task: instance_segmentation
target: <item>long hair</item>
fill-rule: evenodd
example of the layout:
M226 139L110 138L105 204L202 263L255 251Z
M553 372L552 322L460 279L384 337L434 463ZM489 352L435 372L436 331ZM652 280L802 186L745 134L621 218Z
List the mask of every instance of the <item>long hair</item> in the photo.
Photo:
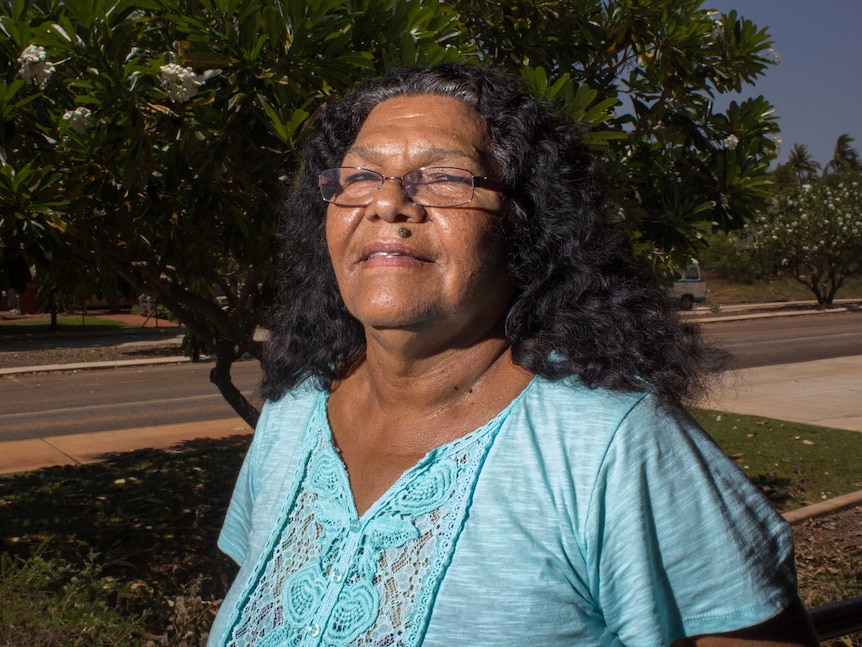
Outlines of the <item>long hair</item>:
M430 68L400 68L363 85L326 108L306 146L294 188L282 210L281 234L285 248L278 303L271 313L262 394L273 400L309 377L324 389L350 372L364 357L366 339L361 324L348 313L338 290L325 239L325 205L317 190L317 177L324 169L338 167L373 107L396 96L432 94L457 98L477 110L489 129L491 166L510 190L502 228L508 240L507 269L517 291L506 320L506 332L516 364L552 380L576 377L589 386L621 390L654 390L663 402L683 400L700 395L711 372L719 366L723 353L703 343L697 327L680 321L663 290L655 285L648 272L634 261L625 231L603 215L603 163L580 142L576 130L524 90L516 77L477 67L447 64Z

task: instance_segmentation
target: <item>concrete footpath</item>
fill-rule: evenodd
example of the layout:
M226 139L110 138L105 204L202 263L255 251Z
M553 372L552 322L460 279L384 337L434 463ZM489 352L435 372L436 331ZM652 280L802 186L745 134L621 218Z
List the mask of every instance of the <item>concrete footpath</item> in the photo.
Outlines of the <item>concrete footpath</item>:
M99 432L53 436L33 439L0 442L0 474L8 474L56 466L84 464L98 462L113 454L144 449L164 449L190 440L206 438L215 439L241 434L251 434L252 430L240 417L219 420L125 429Z
M766 417L789 421L862 432L862 355L743 369L725 374L722 382L707 401L699 405L705 408L741 414Z

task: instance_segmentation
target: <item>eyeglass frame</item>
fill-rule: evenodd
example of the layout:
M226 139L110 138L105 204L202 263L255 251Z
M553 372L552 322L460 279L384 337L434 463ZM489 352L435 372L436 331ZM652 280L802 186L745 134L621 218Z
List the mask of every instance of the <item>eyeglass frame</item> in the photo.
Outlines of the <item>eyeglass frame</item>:
M397 180L401 182L402 189L412 203L420 206L436 208L453 208L469 204L475 198L475 188L485 188L508 195L510 189L502 181L484 176L474 176L470 170L458 167L440 166L419 167L408 172L401 176L386 176L376 171L362 167L345 166L326 169L318 175L318 187L322 198L326 203L346 207L362 207L370 205L374 200L374 196L376 191L381 190L386 180ZM405 183L404 178L416 172L428 171L435 169L447 169L461 171L467 174L463 179L471 178L470 193L470 198L464 202L444 205L428 204L424 202L416 202L409 188L417 186L410 183ZM324 174L330 171L339 171L343 169L357 170L371 173L379 177L380 181L375 191L370 193L367 202L357 203L346 203L326 198L323 192Z

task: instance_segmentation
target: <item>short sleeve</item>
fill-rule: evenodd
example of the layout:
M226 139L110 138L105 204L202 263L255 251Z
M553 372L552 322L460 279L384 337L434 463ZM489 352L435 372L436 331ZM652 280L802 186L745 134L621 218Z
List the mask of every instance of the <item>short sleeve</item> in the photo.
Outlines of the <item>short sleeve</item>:
M260 462L262 447L268 443L272 406L271 402L265 402L254 433L252 442L241 466L217 543L218 547L238 564L242 564L248 550L248 540L251 530L251 518L255 497L255 483L256 469Z
M266 542L290 488L310 418L316 407L325 407L325 394L315 388L311 382L305 382L277 400L265 402L251 444L239 473L218 541L219 548L242 566L249 559L256 559L257 553Z
M614 435L603 458L589 506L586 538L593 592L608 626L625 645L667 645L685 636L725 632L759 624L780 612L790 601L796 589L792 538L786 523L761 494L683 410L660 408L649 396L632 408Z

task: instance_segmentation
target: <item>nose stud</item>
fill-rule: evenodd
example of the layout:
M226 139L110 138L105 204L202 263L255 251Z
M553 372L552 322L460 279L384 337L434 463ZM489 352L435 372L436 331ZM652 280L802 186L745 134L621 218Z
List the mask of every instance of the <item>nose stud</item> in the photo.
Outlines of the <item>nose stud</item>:
M400 238L405 239L411 236L411 232L408 228L404 227L399 227L398 231L397 229L397 234Z

